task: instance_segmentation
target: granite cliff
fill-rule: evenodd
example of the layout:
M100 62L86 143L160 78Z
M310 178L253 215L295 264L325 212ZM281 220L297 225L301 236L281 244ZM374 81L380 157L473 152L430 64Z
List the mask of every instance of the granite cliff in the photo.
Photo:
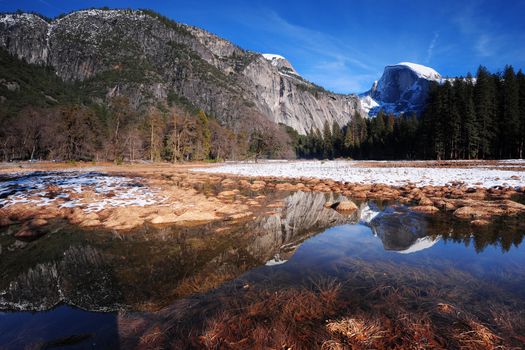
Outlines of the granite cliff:
M35 14L0 14L0 47L13 55L30 63L52 67L62 80L70 82L80 81L90 85L95 97L103 99L117 95L127 95L135 106L166 100L171 96L183 98L217 118L222 124L234 129L245 129L277 123L287 124L303 135L312 128L322 129L325 122L345 125L356 112L364 115L358 96L331 93L302 78L285 58L275 55L263 55L245 50L232 43L202 29L177 23L147 10L81 10L49 21Z

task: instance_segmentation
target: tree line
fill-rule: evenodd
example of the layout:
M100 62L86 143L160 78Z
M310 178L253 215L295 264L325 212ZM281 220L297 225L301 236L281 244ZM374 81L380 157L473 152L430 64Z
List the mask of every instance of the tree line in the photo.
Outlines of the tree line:
M106 104L96 105L68 104L46 108L30 106L23 108L15 117L2 120L0 131L0 156L3 161L24 160L57 160L112 161L116 162L145 160L156 161L180 161L237 159L249 156L252 135L244 132L236 133L219 125L219 123L205 114L201 109L191 112L177 105L167 106L151 106L144 110L139 111L131 107L127 97L114 97Z
M525 76L521 70L516 74L512 66L506 66L502 73L491 73L482 65L478 70L475 78L468 74L465 78L448 79L442 84L432 83L426 107L419 117L413 113L397 116L380 111L375 118L363 118L357 112L348 124L341 128L336 124L331 125L325 124L322 130L314 129L305 135L292 134L297 157L304 158L331 159L339 157L350 157L356 159L488 159L523 158L525 150Z
M123 95L107 96L108 87L128 78L123 72L112 82L105 82L103 73L94 80L95 86L79 82L63 82L51 67L30 64L13 56L0 47L0 161L32 160L85 161L110 161L119 162L144 160L155 161L234 160L251 158L290 157L293 153L287 134L278 128L270 128L264 123L247 127L227 127L174 91L168 92L166 100L151 100L139 103Z

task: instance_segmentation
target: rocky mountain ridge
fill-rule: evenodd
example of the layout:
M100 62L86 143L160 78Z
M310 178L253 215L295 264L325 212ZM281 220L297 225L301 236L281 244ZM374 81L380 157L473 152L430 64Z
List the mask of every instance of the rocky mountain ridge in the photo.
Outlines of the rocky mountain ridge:
M345 125L355 113L365 114L357 95L342 95L329 92L303 79L284 58L269 59L263 55L245 50L202 29L177 23L147 10L81 10L49 22L35 14L0 14L0 46L11 54L30 63L53 67L59 77L65 81L82 81L92 85L102 99L118 95L127 95L136 107L156 101L166 101L171 94L182 97L209 114L216 116L220 123L236 130L244 130L256 127L267 127L275 122L285 124L304 134L314 128L322 129L325 123Z

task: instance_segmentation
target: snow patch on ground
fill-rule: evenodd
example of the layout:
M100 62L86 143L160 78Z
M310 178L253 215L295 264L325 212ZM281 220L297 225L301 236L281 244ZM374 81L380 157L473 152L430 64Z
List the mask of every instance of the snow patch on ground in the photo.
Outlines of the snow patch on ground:
M265 263L266 266L272 266L281 265L287 262L287 260L276 260L275 258L270 260Z
M0 179L0 207L8 207L17 203L29 203L39 207L55 203L61 208L73 208L78 207L87 212L96 212L109 207L132 206L145 206L154 204L159 201L157 191L144 185L136 178L117 176L109 176L101 173L91 172L82 173L76 172L44 173L39 172ZM91 191L93 195L88 198L81 195L75 196L86 191Z
M393 167L372 167L360 166L359 161L288 161L290 162L254 163L231 163L215 167L192 169L197 172L216 173L225 173L246 176L273 176L287 178L309 177L323 179L330 179L343 182L367 184L379 183L394 186L401 186L409 184L413 184L419 187L428 185L441 186L449 185L460 182L469 187L482 187L489 188L495 186L501 186L518 187L525 186L525 171L515 171L495 169L489 169L481 167L459 167L462 162L458 162L458 168ZM500 166L507 167L506 163L502 162Z

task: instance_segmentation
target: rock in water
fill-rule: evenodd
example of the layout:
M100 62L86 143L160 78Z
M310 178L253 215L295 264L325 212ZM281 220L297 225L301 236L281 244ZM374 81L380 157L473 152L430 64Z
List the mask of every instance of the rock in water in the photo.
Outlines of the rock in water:
M346 201L341 201L333 205L334 209L338 210L336 211L351 212L357 210L358 208L356 204L353 202L348 200Z

